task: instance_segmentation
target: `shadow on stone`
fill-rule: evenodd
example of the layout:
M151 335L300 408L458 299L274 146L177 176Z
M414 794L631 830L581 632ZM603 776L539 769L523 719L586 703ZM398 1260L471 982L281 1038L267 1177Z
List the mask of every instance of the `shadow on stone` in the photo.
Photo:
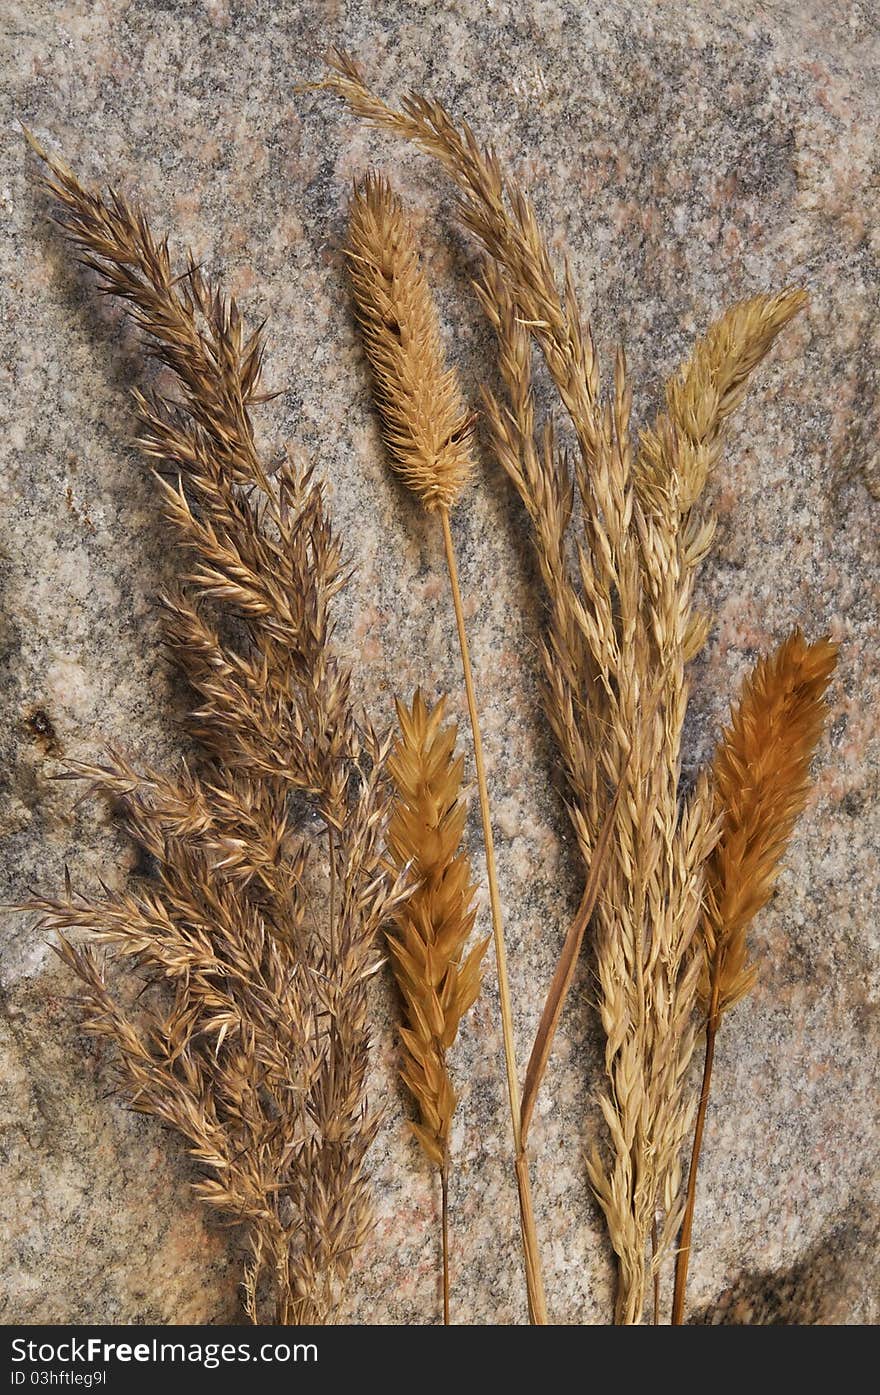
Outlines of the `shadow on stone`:
M854 1201L841 1216L838 1223L791 1268L779 1271L754 1271L744 1273L712 1303L692 1316L688 1325L832 1325L858 1323L857 1305L866 1288L866 1273L876 1255L876 1218L869 1207Z

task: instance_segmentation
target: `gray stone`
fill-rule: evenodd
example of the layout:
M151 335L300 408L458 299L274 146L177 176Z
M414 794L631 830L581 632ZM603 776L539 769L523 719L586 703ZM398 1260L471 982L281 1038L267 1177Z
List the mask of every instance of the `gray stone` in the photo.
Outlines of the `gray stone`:
M126 879L135 859L107 816L52 779L68 756L91 757L108 741L171 770L181 755L185 698L165 668L153 600L179 567L159 521L155 489L134 447L127 389L141 379L141 353L116 308L96 298L59 239L17 121L24 121L87 180L117 183L235 292L252 322L269 315L267 380L281 395L259 415L266 445L299 447L326 473L337 528L358 571L339 607L339 643L374 719L389 719L393 691L459 689L438 537L385 467L347 298L340 247L350 179L374 161L386 169L417 217L454 358L473 401L493 348L468 287L476 250L455 227L450 192L429 162L359 127L328 97L294 95L294 84L320 75L320 50L337 40L361 56L380 91L430 90L475 126L530 188L556 248L568 247L605 362L623 339L644 415L695 335L732 299L794 281L811 289L811 310L785 336L737 419L715 488L721 528L700 587L715 620L708 649L695 668L687 775L704 759L744 671L795 623L843 642L815 796L798 832L777 894L753 931L761 984L723 1027L694 1235L689 1298L698 1322L873 1322L878 1320L876 1090L880 664L878 660L878 92L878 11L872 0L759 5L750 0L595 0L345 3L7 0L2 30L2 489L2 900L62 886L65 864L81 889ZM3 1190L1 1321L210 1322L237 1318L240 1259L234 1234L208 1221L191 1195L192 1169L178 1140L108 1097L105 1053L84 1039L68 1000L72 982L20 913L5 912L0 1004ZM540 703L537 657L542 604L523 514L489 458L456 520L495 804L520 1057L524 1060L579 884ZM592 1100L602 1050L585 956L533 1126L537 1210L551 1312L560 1323L609 1321L613 1263L582 1158L600 1123ZM474 1324L524 1320L496 999L488 986L453 1055L461 1101L454 1143L454 1317ZM386 982L377 987L374 1096L389 1100L373 1163L378 1227L356 1265L346 1316L354 1322L428 1322L437 1318L436 1188L406 1129L407 1102L395 1081L394 998ZM475 808L468 834L480 859Z

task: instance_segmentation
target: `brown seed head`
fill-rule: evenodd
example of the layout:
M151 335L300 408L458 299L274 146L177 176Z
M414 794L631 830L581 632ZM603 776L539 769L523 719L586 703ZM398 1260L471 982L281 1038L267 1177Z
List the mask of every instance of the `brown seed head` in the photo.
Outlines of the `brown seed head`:
M196 1193L240 1228L248 1253L242 1290L249 1318L298 1325L330 1320L371 1222L366 1157L377 1127L366 1098L371 1031L366 985L376 967L375 936L393 914L403 889L386 866L383 835L390 795L384 773L386 747L354 713L348 672L332 652L332 603L342 584L340 553L318 479L289 460L270 470L257 448L250 410L260 399L261 334L247 334L236 304L188 258L176 269L166 239L154 236L145 214L116 193L95 194L37 146L48 166L57 220L107 292L122 301L167 372L151 396L136 395L143 448L162 468L158 499L186 560L178 589L163 598L167 646L194 694L188 727L198 763L173 776L134 767L115 751L100 765L75 765L70 772L113 801L131 838L150 857L151 876L100 894L36 898L44 926L61 932L59 954L81 981L85 1028L115 1047L115 1069L132 1108L178 1130L201 1170ZM324 853L312 821L291 813L298 801L310 804L329 830L330 897L311 870ZM110 951L106 968L80 932ZM113 974L113 960L130 972Z
M460 797L463 760L455 755L456 726L443 723L444 699L430 711L417 690L410 709L397 702L401 734L388 763L397 794L388 835L389 849L398 868L410 865L415 891L395 915L395 932L388 937L395 975L404 1000L408 1025L400 1030L406 1057L401 1075L419 1104L421 1122L412 1126L428 1157L440 1167L445 1165L456 1098L446 1064L446 1052L455 1040L461 1018L477 998L481 984L480 966L488 941L481 941L463 958L475 915L470 863L467 854L459 849L466 812Z
M719 1012L730 1007L751 990L758 970L747 959L746 927L771 896L794 825L804 808L810 787L809 768L828 710L824 694L836 664L837 646L826 638L809 645L796 629L772 656L761 659L745 681L739 703L717 749L713 766L716 809L723 819L723 831L709 863L707 909L704 925L707 954L702 992L710 998L716 973L719 977Z
M466 411L455 372L445 366L437 310L419 260L414 233L386 180L370 175L355 190L351 207L348 253L352 286L366 353L371 367L384 438L395 469L428 509L451 509L459 498L473 470L471 447L472 421Z

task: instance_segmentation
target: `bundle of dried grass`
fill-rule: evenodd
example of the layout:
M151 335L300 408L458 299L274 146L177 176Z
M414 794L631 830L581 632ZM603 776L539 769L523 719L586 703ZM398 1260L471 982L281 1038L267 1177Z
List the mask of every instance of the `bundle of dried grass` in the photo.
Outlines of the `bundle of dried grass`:
M339 548L330 528L320 484L285 461L270 477L256 450L250 412L259 399L261 335L245 336L239 311L192 263L174 274L166 241L156 242L144 215L112 191L106 198L84 189L70 171L36 147L49 166L48 186L59 204L58 221L106 291L124 300L180 395L137 396L143 447L170 478L158 478L166 518L190 562L183 592L163 599L170 651L196 696L189 730L204 755L198 774L185 768L177 779L133 767L113 752L104 765L79 765L73 772L119 805L125 828L153 861L154 873L129 891L40 900L44 926L83 930L136 972L108 981L93 948L61 938L61 956L83 983L86 1027L115 1046L119 1085L133 1108L178 1129L204 1174L197 1193L242 1229L250 1254L243 1288L250 1319L303 1324L331 1320L370 1217L364 1161L376 1127L364 1097L369 1045L366 986L377 965L374 936L406 894L383 860L383 838L390 796L383 769L388 746L354 720L347 673L330 648L330 606L342 583Z
M481 963L489 940L479 941L464 955L475 919L474 894L469 857L460 848L467 809L460 797L464 758L455 756L456 725L444 723L445 698L430 711L417 690L410 709L397 702L401 734L388 761L396 795L387 841L397 868L406 873L413 893L395 914L396 930L387 934L396 979L403 996L407 1026L400 1029L405 1055L402 1077L418 1103L421 1121L412 1125L415 1136L440 1173L444 1322L449 1323L449 1236L448 1213L451 1126L457 1099L447 1065L447 1053L454 1043L462 1018L476 1000L481 986Z
M521 1120L521 1103L503 925L481 733L449 514L473 471L470 443L472 422L465 413L456 375L445 366L436 307L420 264L415 239L399 202L384 179L369 176L355 191L352 202L348 248L354 296L365 348L373 375L384 437L395 467L429 512L439 516L453 601L472 736L492 920L528 1299L532 1322L546 1323L546 1305Z
M755 297L732 308L709 331L667 390L667 408L633 451L630 390L623 354L618 354L610 400L603 400L594 345L567 268L562 292L530 200L465 124L456 125L439 102L408 96L395 111L370 92L352 59L337 53L322 87L337 93L361 118L413 141L438 160L457 186L461 217L488 254L480 298L497 332L507 402L485 393L486 416L496 452L528 510L548 599L547 635L544 650L548 716L567 770L574 827L585 864L591 866L616 790L619 794L605 883L595 919L599 1006L606 1037L604 1113L611 1147L593 1150L589 1170L619 1262L618 1322L637 1323L643 1309L646 1275L656 1273L675 1241L681 1217L679 1156L695 1109L686 1084L701 961L696 944L705 864L718 831L707 777L684 800L680 793L681 738L688 693L686 666L704 641L708 623L691 604L696 570L711 544L714 523L696 510L730 415L742 398L749 376L805 300L800 290ZM571 464L557 445L552 423L536 429L531 380L531 339L535 339L577 438ZM580 505L583 535L574 538L576 499Z
M806 804L811 785L809 769L827 714L825 692L837 662L837 646L825 638L809 644L796 629L771 657L761 659L744 682L740 700L716 750L713 765L713 795L722 833L709 861L705 910L701 925L704 948L701 994L706 1016L706 1041L703 1078L688 1181L686 1206L677 1259L672 1322L677 1325L683 1321L699 1161L711 1082L716 1036L724 1013L752 990L758 967L748 961L747 927L771 897L793 829Z

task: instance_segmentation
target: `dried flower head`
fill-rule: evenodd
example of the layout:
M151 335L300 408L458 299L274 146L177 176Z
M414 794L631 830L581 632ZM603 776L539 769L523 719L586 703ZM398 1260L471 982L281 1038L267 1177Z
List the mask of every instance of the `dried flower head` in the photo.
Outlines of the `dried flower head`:
M752 990L758 967L748 962L746 932L749 924L771 895L793 827L805 804L810 786L809 767L827 712L824 694L836 664L837 646L825 638L809 645L797 628L772 656L761 659L744 682L740 701L716 751L713 766L714 801L722 832L708 862L700 988L706 1025L703 1078L696 1117L685 1204L676 1260L672 1315L673 1326L683 1324L699 1168L712 1077L716 1037L724 1012Z
M758 967L749 962L746 935L749 924L771 897L796 820L805 807L811 785L809 767L827 715L825 692L837 662L837 645L824 638L809 644L797 628L770 657L762 658L744 682L741 697L715 753L713 768L714 803L722 822L722 833L708 865L707 908L703 924L706 954L701 993L707 1005L715 998L713 1012L724 1012L751 990Z
M371 366L384 438L395 468L428 509L450 510L459 498L474 468L471 451L472 421L466 411L455 371L446 367L436 306L420 263L414 233L395 194L382 176L370 175L354 190L347 248L352 286L365 349Z
M386 865L383 842L390 793L383 769L388 747L352 714L349 674L331 653L331 603L341 584L340 558L319 482L286 461L270 476L257 451L250 409L260 398L261 335L246 336L238 308L189 261L181 275L173 271L167 242L154 239L145 215L112 191L105 198L84 189L66 167L46 156L60 224L106 290L121 298L176 384L174 395L137 396L144 450L159 464L164 517L189 563L181 594L164 598L168 646L195 695L189 730L201 750L197 774L186 768L175 778L132 767L121 755L72 771L118 805L127 831L149 854L155 871L126 890L40 900L44 926L84 932L137 972L139 992L125 993L132 976L109 976L91 945L61 939L60 954L82 982L86 1028L114 1045L118 1079L133 1108L179 1130L202 1170L197 1194L240 1228L250 1253L243 1286L250 1319L302 1324L330 1320L371 1220L365 1160L376 1127L365 1096L370 1040L366 987L378 964L374 938L405 892Z
M687 363L666 385L666 412L641 435L637 472L639 495L647 508L657 508L670 489L675 491L677 504L683 514L695 506L720 455L725 425L744 398L752 372L768 352L782 328L807 304L807 294L795 287L774 295L758 295L730 307L697 342ZM663 436L669 426L675 431L677 440L676 473L670 472L670 453L664 449Z
M418 1102L421 1119L412 1127L429 1158L440 1168L447 1166L450 1128L457 1100L446 1063L446 1053L455 1040L461 1019L480 993L481 962L489 940L479 941L465 957L464 950L475 920L474 894L469 857L460 847L466 813L461 797L463 758L455 755L457 727L443 722L445 699L429 710L418 690L410 708L397 702L401 733L388 762L396 793L388 835L389 850L399 870L406 870L413 892L395 915L396 930L387 936L396 978L404 999L408 1026L400 1030L406 1054L403 1078Z

